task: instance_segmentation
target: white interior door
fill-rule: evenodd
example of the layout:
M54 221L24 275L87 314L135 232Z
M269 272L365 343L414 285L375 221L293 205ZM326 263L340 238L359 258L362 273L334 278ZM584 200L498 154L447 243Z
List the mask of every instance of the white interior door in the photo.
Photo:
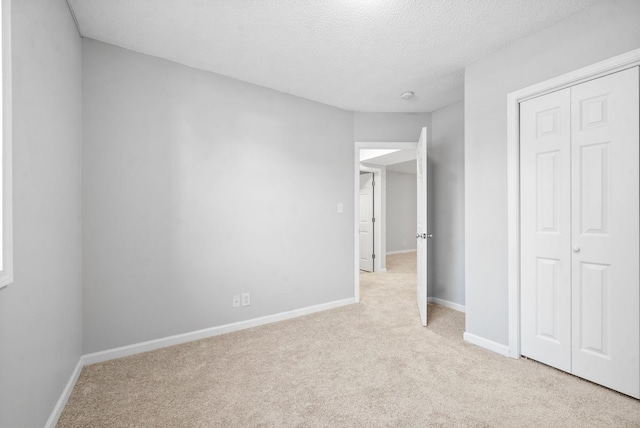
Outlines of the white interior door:
M521 103L520 119L521 139L521 351L524 355L637 398L640 394L640 203L639 68L635 67Z
M521 206L521 354L565 371L571 371L571 206L570 175L571 171L570 140L570 88L520 103Z
M427 326L427 219L427 129L423 127L421 133L417 148L417 236L417 300L421 321L423 326Z
M571 106L572 194L572 247L573 264L572 274L573 324L572 373L635 397L640 396L640 372L639 355L640 349L639 238L639 79L638 66L572 87Z
M374 192L373 187L374 173L360 173L360 208L359 231L359 261L360 269L365 271L372 272L374 264L373 254L374 252L374 225L373 221L374 213Z

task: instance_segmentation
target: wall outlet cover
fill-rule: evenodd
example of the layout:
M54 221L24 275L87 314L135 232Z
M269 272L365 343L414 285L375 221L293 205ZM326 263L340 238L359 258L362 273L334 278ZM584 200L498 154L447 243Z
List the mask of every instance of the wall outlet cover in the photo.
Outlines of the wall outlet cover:
M251 304L251 300L250 293L242 293L241 298L242 306L248 306Z

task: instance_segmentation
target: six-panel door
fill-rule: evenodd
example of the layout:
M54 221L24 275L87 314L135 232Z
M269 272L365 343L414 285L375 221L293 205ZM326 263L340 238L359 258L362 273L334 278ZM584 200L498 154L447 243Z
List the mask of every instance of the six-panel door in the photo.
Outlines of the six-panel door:
M570 89L566 89L521 103L521 270L522 274L521 297L522 354L565 371L571 371L571 284L571 259L570 244L571 240L570 139Z
M373 225L374 209L373 200L374 196L373 189L373 173L361 173L360 178L360 209L359 232L359 244L360 270L371 272L374 270L374 261L373 257L374 249L374 229Z
M417 235L417 301L422 325L426 326L428 321L427 312L427 272L428 266L427 259L428 255L427 236L427 216L428 212L427 201L427 170L428 166L427 157L427 128L423 127L421 133L417 146L417 151L416 155L417 161Z
M572 220L572 373L635 397L640 395L640 376L639 351L640 347L639 276L639 163L638 128L639 106L638 67L571 87Z
M524 355L635 397L640 397L640 357L639 184L639 72L635 67L521 103L521 351Z

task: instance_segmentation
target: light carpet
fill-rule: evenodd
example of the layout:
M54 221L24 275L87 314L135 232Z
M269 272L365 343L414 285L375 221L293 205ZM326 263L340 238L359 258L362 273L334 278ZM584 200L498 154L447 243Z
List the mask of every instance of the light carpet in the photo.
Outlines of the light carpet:
M636 400L533 361L506 358L462 341L464 313L429 304L429 327L420 326L415 296L415 254L401 254L388 257L388 273L361 274L361 303L273 324L84 367L57 426L62 427L359 427L506 426L569 427L640 426L640 403Z

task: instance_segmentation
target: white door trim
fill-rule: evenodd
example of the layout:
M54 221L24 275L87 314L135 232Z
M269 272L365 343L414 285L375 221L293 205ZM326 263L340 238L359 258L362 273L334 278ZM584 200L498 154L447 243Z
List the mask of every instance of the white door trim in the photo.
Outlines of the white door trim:
M640 65L640 48L557 77L519 90L507 95L507 140L508 184L508 293L509 311L508 315L509 325L509 357L520 359L520 208L519 125L519 106L520 102L606 75Z
M417 142L355 142L354 147L354 198L354 217L353 221L354 227L354 298L356 303L360 302L359 281L359 220L360 216L359 201L359 173L361 168L360 161L360 149L410 149L415 150L417 146ZM381 250L380 257L387 257ZM386 213L382 212L383 218ZM380 229L382 234L385 232ZM378 233L378 228L375 232ZM383 265L386 267L386 263Z

